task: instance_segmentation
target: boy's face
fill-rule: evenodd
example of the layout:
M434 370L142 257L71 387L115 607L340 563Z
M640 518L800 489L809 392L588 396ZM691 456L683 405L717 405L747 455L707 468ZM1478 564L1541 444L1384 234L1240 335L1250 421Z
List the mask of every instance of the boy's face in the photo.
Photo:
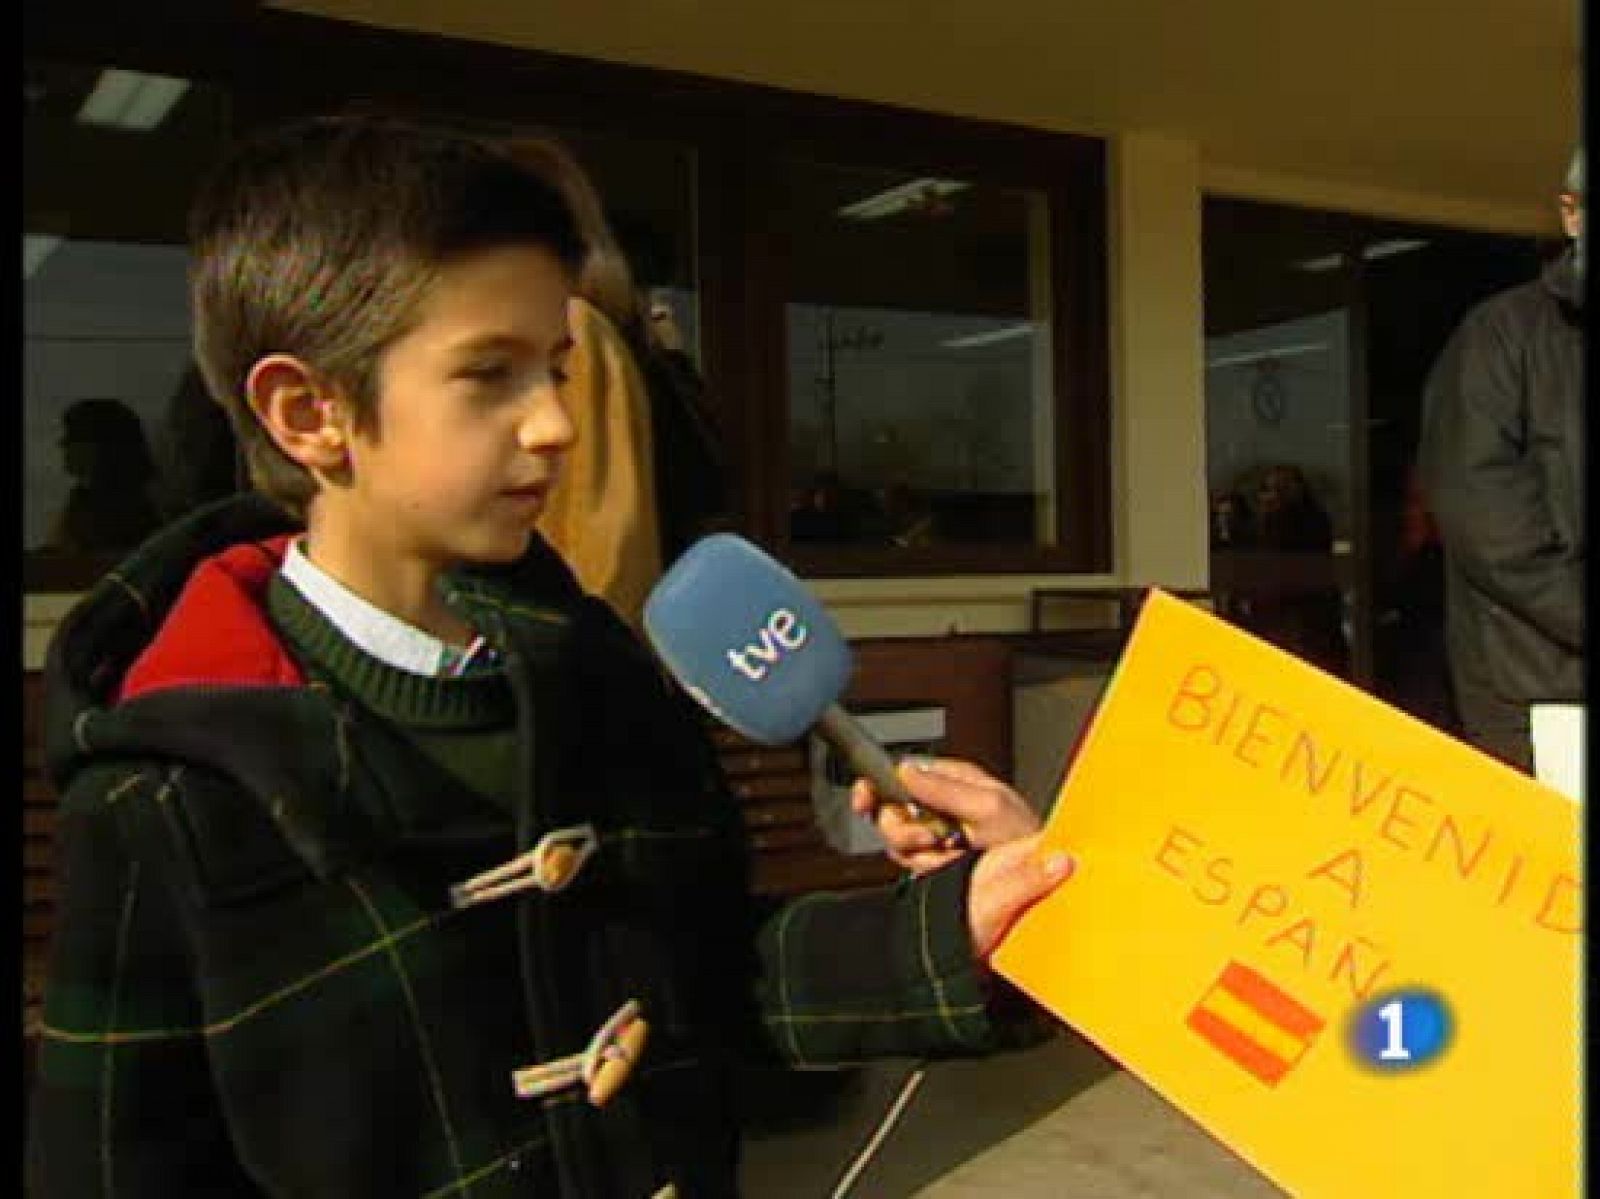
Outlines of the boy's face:
M563 363L572 344L567 324L568 275L556 256L538 246L511 246L482 251L445 267L423 304L416 325L387 349L379 364L377 418L370 430L351 432L349 448L350 487L334 501L360 541L440 566L513 561L524 552L575 431L559 393Z

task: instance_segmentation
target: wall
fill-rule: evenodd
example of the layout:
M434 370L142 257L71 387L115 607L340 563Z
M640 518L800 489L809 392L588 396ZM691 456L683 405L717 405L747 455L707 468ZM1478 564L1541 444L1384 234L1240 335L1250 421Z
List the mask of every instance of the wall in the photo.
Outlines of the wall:
M1555 184L1579 125L1579 6L1572 0L1521 0L1447 6L1356 0L1328 3L1234 0L1199 5L1150 0L1063 4L1056 0L1013 0L999 5L962 0L815 0L803 5L756 4L743 0L594 0L532 4L513 0L280 0L272 5L364 22L1051 129L1105 135L1156 129L1195 144L1206 167L1290 176L1498 207L1501 219L1550 222L1539 201Z
M1112 180L1113 434L1120 471L1116 478L1117 560L1120 582L1203 588L1208 570L1200 230L1199 160L1195 145L1159 135L1137 134L1119 137L1114 144Z

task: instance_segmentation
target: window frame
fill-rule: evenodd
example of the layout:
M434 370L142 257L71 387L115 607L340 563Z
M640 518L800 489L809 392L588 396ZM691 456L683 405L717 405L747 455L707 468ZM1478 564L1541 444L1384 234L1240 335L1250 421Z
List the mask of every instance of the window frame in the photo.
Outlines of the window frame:
M1112 569L1106 145L1102 139L828 97L434 35L381 29L225 0L165 22L109 4L88 21L81 10L45 9L25 25L24 58L159 71L224 87L232 102L234 136L295 116L350 106L358 97L384 109L455 120L553 126L676 143L692 154L702 366L709 395L720 413L731 463L735 528L810 577L849 577L1096 573ZM783 297L773 263L772 232L762 226L762 199L780 161L791 159L970 180L984 186L1037 190L1045 196L1049 218L1057 544L932 546L913 548L791 546L788 541L788 419Z

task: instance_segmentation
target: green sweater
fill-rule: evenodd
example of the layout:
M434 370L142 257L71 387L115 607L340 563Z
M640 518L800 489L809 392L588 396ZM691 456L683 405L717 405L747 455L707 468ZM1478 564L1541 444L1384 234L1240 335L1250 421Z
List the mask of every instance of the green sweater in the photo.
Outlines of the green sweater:
M516 794L517 745L515 700L503 669L454 677L427 677L391 666L357 646L280 574L274 577L267 591L267 611L274 625L310 673L345 694L402 732L414 745L472 791L511 812Z

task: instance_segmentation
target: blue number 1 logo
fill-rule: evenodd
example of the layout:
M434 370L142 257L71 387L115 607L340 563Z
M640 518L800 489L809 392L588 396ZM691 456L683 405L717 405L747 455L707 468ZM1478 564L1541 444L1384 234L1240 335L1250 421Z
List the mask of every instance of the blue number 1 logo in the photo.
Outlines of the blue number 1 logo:
M1421 988L1412 988L1379 996L1358 1009L1350 1027L1352 1053L1360 1063L1383 1072L1400 1072L1420 1068L1440 1058L1448 1047L1453 1035L1453 1022L1447 1005L1437 993Z

